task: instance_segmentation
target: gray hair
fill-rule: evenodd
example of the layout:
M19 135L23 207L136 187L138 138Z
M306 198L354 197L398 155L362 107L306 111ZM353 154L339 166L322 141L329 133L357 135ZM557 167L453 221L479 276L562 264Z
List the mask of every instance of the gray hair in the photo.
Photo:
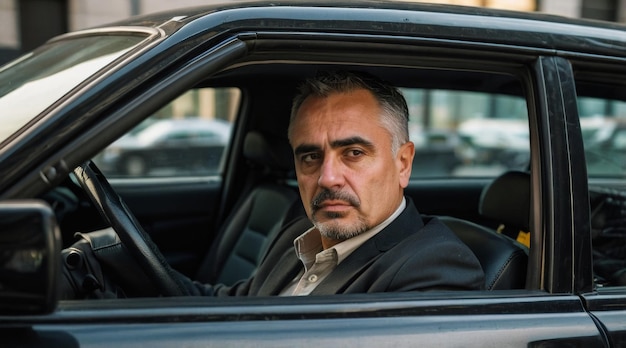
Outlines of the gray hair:
M392 137L392 151L394 156L402 145L409 141L408 126L408 108L405 98L398 89L371 75L360 72L336 71L334 72L324 72L306 80L300 85L299 92L295 97L292 104L288 136L291 141L292 124L299 109L306 98L310 96L326 97L334 93L348 92L358 89L365 89L370 91L377 100L382 110L380 121L382 126L389 131Z

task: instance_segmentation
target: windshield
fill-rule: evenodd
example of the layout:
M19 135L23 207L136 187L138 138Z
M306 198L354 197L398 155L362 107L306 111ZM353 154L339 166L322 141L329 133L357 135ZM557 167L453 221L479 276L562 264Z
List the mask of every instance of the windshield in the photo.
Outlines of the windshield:
M0 144L31 120L79 84L119 57L146 38L146 36L136 35L127 35L88 36L54 42L47 45L41 50L31 53L0 69L0 125Z

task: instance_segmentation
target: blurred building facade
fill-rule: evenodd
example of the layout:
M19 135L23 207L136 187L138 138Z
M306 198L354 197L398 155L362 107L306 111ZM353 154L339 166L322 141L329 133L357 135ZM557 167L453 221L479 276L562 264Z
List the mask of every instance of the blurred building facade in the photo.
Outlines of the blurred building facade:
M96 0L0 0L0 65L38 46L51 37L67 32L109 23L135 15L161 11L176 7L196 6L206 4L208 0L110 0L106 1ZM626 22L626 0L431 0L426 2L446 3L470 6L480 6L523 11L535 11L572 17L578 17L621 22ZM421 1L419 0L397 0L401 1Z

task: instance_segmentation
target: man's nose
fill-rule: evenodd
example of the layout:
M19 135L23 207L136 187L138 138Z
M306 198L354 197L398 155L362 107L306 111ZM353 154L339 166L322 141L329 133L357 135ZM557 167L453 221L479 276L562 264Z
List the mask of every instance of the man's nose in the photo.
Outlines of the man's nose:
M321 187L328 188L339 187L343 185L343 175L341 163L337 159L332 156L325 156L325 157L320 170L320 176L318 180L318 185Z

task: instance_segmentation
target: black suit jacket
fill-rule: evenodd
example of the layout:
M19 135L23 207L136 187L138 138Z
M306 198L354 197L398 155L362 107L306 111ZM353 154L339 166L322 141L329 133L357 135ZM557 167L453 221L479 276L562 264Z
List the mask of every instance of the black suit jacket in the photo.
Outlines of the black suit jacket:
M404 211L389 225L358 248L339 264L335 270L317 286L311 295L438 290L459 290L482 289L484 285L484 275L479 262L469 248L457 238L455 234L436 218L422 219L411 200L407 197L407 205ZM231 287L220 285L210 285L184 280L190 292L195 295L232 296L264 296L277 295L296 277L303 267L294 250L293 240L313 225L304 217L294 221L285 227L273 242L254 276Z

